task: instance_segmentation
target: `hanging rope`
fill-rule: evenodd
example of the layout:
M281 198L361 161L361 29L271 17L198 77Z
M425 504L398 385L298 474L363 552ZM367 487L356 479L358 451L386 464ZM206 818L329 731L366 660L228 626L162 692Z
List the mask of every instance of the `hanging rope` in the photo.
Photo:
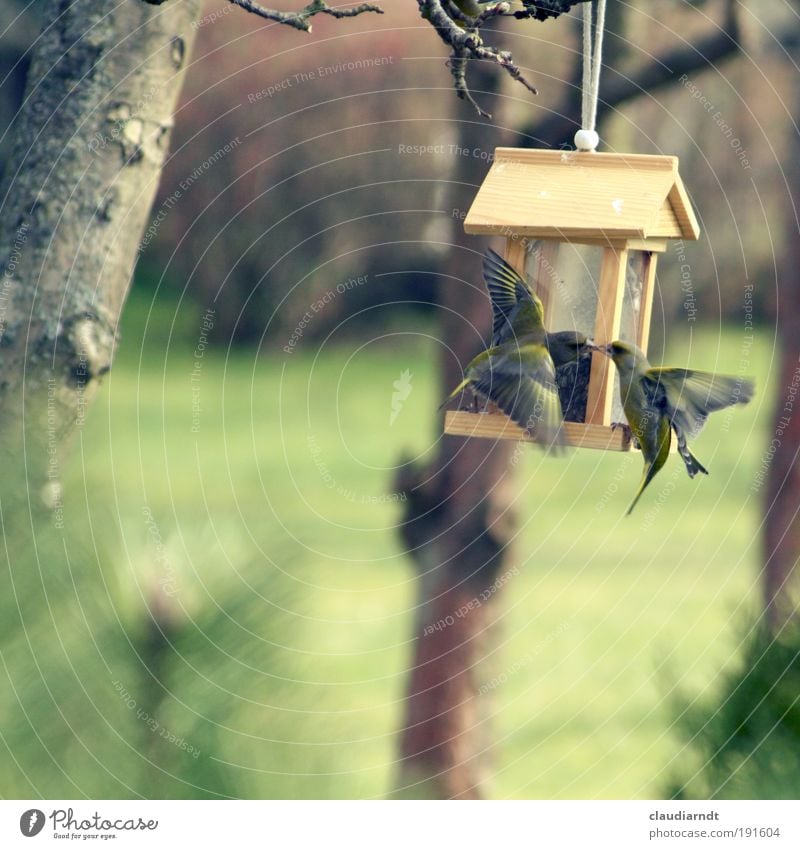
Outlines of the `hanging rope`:
M606 0L593 0L583 5L583 64L582 87L582 115L581 120L582 128L575 134L575 145L579 150L594 151L599 143L599 137L595 129L598 103L600 71L602 63L602 46L605 22ZM594 25L594 42L592 42L592 26L593 10L596 10Z

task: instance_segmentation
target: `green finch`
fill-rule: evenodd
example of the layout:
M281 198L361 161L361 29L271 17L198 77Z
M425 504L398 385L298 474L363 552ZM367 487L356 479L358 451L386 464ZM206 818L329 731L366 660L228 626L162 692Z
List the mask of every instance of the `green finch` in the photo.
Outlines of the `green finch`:
M672 429L676 433L678 450L691 479L698 473L709 474L688 448L687 437L694 437L700 432L710 413L737 404L745 404L753 397L755 389L752 380L681 368L652 367L643 352L632 344L614 340L610 345L593 347L613 359L619 375L621 401L630 429L641 449L645 463L642 481L627 514L631 512L649 483L665 464L669 453Z
M526 432L534 432L539 440L547 444L558 445L563 441L561 431L562 415L553 363L546 346L533 335L487 349L476 356L466 367L464 379L443 402L442 407L466 388L474 394L490 400Z
M534 327L540 332L544 330L544 340L554 364L558 391L564 419L583 422L585 415L591 350L587 347L589 341L585 335L576 331L564 331L548 332L544 329L542 303L512 266L492 250L488 250L484 258L483 271L492 306L493 318L492 345L500 344L532 331Z
M591 352L587 346L589 341L585 335L576 331L547 332L544 327L544 312L542 302L513 267L490 248L484 256L483 272L492 307L493 321L491 346L495 346L532 332L543 334L543 340L547 346L556 367L575 361L582 356L588 357Z
M539 332L544 340L545 335L543 306L541 300L532 292L516 270L490 248L484 256L483 265L484 280L490 297L493 319L491 345L495 346L532 332Z
M452 0L453 4L458 8L460 12L468 18L475 18L488 8L492 6L499 5L500 0L469 0Z
M454 5L465 15L468 17L473 18L477 17L483 10L483 8L488 8L489 5L494 5L491 3L486 3L482 4L475 1L477 0L453 0Z
M563 362L574 362L587 347L587 340L580 334L569 332L548 334L544 327L542 303L512 267L490 249L484 259L484 275L493 309L493 329L490 347L475 357L466 367L464 380L446 397L443 406L467 387L474 395L489 399L524 430L535 431L539 440L556 446L563 441L561 426L563 418L553 353Z

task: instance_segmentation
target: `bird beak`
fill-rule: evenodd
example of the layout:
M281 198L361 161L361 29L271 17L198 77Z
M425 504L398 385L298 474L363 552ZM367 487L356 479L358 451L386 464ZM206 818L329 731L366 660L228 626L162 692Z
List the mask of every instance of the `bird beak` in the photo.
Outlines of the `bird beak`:
M590 350L604 355L608 357L613 357L613 351L611 343L603 345L592 342L590 346Z

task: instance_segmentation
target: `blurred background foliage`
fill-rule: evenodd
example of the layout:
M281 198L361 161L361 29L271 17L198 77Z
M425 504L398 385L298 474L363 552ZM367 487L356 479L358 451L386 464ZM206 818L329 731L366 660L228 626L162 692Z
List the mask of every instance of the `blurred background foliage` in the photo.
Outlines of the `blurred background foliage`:
M800 640L795 628L790 628L776 638L755 622L740 631L740 656L721 673L714 700L683 697L676 705L677 725L693 754L676 771L678 779L668 794L677 798L770 799L797 799L800 794Z
M1 583L0 795L97 797L155 796L372 797L389 793L396 770L396 739L411 648L415 580L393 531L401 511L388 482L401 452L420 460L436 446L435 274L460 222L448 200L451 185L479 181L495 146L491 124L480 147L457 152L459 126L479 120L453 94L442 48L411 2L388 0L384 17L318 22L309 37L236 11L204 20L176 122L173 145L123 325L120 357L65 469L65 529L18 494L4 497ZM747 625L759 611L759 493L751 485L768 439L774 347L775 268L785 249L785 167L797 168L782 100L793 81L791 64L751 20L778 14L764 1L742 13L743 41L760 69L735 57L651 98L646 94L610 118L602 134L609 150L676 153L704 232L699 243L670 249L660 264L653 346L678 363L734 372L742 359L743 286L754 282L757 339L745 365L761 387L754 405L711 424L696 448L715 476L691 483L675 464L638 517L620 524L639 473L636 457L576 451L562 464L526 451L517 479L527 512L515 545L520 574L504 594L500 637L486 661L486 683L506 674L485 699L495 741L493 793L500 797L607 797L796 795L800 790L795 702L797 654L792 642L767 648ZM514 130L557 107L578 57L577 29L563 21L509 28L507 43L541 90L538 99L507 83L491 106L498 126ZM664 47L702 32L723 4L657 0L625 17L621 34L631 42L616 73L627 73ZM38 29L39 5L7 0L2 17L0 113L9 122L22 97L26 51ZM415 388L393 427L389 425L393 380L408 368ZM201 315L215 309L208 350L198 360ZM747 152L747 169L714 117L717 111ZM282 353L311 309L290 356ZM194 401L201 407L199 430L192 431ZM515 144L535 146L537 140L518 132ZM697 89L714 108L710 113L691 93ZM212 0L207 13L231 8Z
M271 358L211 352L204 366L201 432L187 440L190 349L176 347L167 362L126 346L64 469L65 529L55 528L52 514L31 515L27 497L3 506L5 537L0 585L0 729L7 754L0 759L0 786L3 796L377 798L390 792L397 773L397 738L412 642L416 583L394 529L402 508L387 488L387 472L402 449L423 457L439 439L429 412L437 399L434 344L405 343L364 351L355 339L334 349L318 364L301 351L281 367ZM758 494L750 489L769 427L768 405L757 404L710 424L695 446L713 477L691 482L675 457L637 516L623 517L640 472L637 456L577 450L558 462L527 451L520 462L518 507L527 511L513 546L514 575L502 590L495 638L480 664L485 719L493 727L491 795L504 798L652 798L676 791L678 776L688 781L724 732L718 728L702 749L685 723L727 722L716 710L746 658L745 625L758 613ZM737 356L738 336L704 331L691 340L693 359L707 365ZM387 427L392 382L402 367L412 371L415 389L393 427ZM756 346L752 371L764 386L772 357L767 345ZM753 767L728 792L756 795L762 773ZM291 389L311 373L314 388L311 402ZM713 782L696 777L683 792L704 796ZM784 772L784 796L800 784ZM307 450L309 430L320 453ZM685 338L667 352L679 357Z
M302 35L219 3L209 2L178 113L170 158L153 213L155 233L145 239L133 297L162 300L179 315L175 332L194 335L193 323L180 317L224 300L214 339L219 345L262 343L279 348L315 299L348 278L369 275L369 282L330 304L307 331L308 343L324 337L345 318L360 316L346 326L354 333L374 319L363 310L392 301L396 322L410 312L423 321L430 320L435 260L446 252L454 223L447 190L449 180L480 177L495 147L492 128L487 124L484 147L457 153L460 125L477 119L453 94L441 46L426 30L414 3L389 0L385 16L315 23L313 35ZM745 52L758 54L758 70L736 55L652 96L646 93L611 116L602 133L608 150L677 154L705 236L685 249L686 260L660 263L660 320L685 319L685 283L689 281L698 315L705 322L740 319L742 283L757 280L757 315L770 322L775 305L774 260L785 248L781 227L769 226L788 212L781 163L792 168L791 127L783 102L792 83L792 65L777 45L768 43L765 29L776 37L788 24L779 5L761 1L739 11ZM541 93L535 99L506 79L492 104L496 125L516 131L559 106L580 54L575 15L556 21L507 28L506 41L534 77ZM714 30L724 3L657 0L644 9L615 15L606 51L620 56L605 73L627 76L661 52ZM36 5L9 0L3 14L15 23L4 38L2 66L14 69L2 88L0 112L8 120L21 97L25 68L24 51L37 32ZM536 147L537 140L518 131L515 144ZM437 151L420 155L402 152L419 144Z

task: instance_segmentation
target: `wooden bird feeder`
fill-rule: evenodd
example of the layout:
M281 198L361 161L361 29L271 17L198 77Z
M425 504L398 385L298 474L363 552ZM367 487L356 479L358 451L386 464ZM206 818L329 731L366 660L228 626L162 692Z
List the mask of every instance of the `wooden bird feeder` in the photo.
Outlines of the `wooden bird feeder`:
M647 350L658 254L665 252L669 239L698 240L699 227L678 171L678 158L667 156L498 148L492 165L463 223L467 234L505 236L504 258L527 280L544 304L546 327L551 331L573 329L583 332L599 345L621 338ZM622 428L611 428L611 423L624 421L611 360L596 352L591 358L583 415L567 416L564 433L572 445L608 450L630 450L630 442ZM520 440L532 438L502 413L447 412L444 432L456 435Z

